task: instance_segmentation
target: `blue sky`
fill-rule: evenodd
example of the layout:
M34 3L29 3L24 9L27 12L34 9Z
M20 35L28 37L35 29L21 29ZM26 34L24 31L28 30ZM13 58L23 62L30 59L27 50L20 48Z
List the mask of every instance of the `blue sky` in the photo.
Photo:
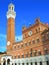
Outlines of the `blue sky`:
M22 36L22 28L25 24L26 27L29 27L29 23L33 24L34 23L36 18L39 17L40 17L41 22L46 23L48 23L49 25L49 0L12 0L12 2L15 6L16 15L15 24L15 30L16 40L18 36L19 40L23 39L22 38L21 34ZM2 51L2 52L6 50L6 40L7 26L7 20L6 15L8 8L8 6L11 2L11 0L0 0L0 51Z

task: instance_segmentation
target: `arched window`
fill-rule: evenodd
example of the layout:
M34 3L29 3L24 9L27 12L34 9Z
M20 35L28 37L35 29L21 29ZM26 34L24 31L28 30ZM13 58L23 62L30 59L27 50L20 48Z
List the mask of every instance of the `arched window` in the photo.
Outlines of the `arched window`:
M7 59L7 65L10 65L10 59Z
M20 65L20 63L17 64Z
M13 65L13 63L11 64Z
M32 52L30 52L30 57L32 57Z
M20 55L18 55L18 58L20 58Z
M28 53L26 53L26 57L28 57Z
M39 39L35 40L37 41L38 44L40 40Z
M49 38L49 34L47 34L48 40Z
M45 48L44 50L45 54L48 54L48 50Z
M38 51L38 55L41 55L41 51Z
M24 55L22 55L22 58L24 58Z
M34 51L34 56L38 55L37 54L37 50Z
M33 39L32 44L35 44L35 40L34 41Z
M36 28L36 33L38 33L38 30Z

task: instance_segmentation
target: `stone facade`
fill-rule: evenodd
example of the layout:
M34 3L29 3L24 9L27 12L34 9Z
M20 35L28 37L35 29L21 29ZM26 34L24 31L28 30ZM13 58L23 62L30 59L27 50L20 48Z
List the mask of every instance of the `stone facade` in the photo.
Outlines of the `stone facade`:
M7 64L14 65L49 65L49 31L43 32L46 30L49 30L48 27L49 29L49 26L45 24L41 23L40 19L38 17L35 21L35 24L32 25L28 28L27 28L24 26L22 30L22 32L23 40L20 42L15 42L15 18L16 14L14 10L14 5L12 4L10 4L9 7L7 14L8 23L7 21L8 25L7 23L7 44L6 48L7 46L6 54L2 55L0 61L1 61L1 65L9 65ZM44 37L45 36L47 37Z

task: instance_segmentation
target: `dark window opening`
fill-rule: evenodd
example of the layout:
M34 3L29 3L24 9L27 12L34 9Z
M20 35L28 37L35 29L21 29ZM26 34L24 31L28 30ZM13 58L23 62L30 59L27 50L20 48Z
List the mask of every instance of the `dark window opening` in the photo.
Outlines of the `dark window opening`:
M39 41L39 39L37 39L37 44Z
M38 33L38 30L36 28L36 33Z
M42 62L40 62L40 65L42 65Z
M46 40L46 36L43 36L42 41L44 42Z
M33 40L32 42L34 45L35 41L35 40Z
M26 57L28 57L28 53L27 52Z
M16 62L15 65L17 65Z
M48 38L49 40L49 34L47 34Z
M18 58L20 58L20 55L18 55Z
M22 58L24 58L24 55L22 55Z
M35 65L37 65L37 62L35 62Z
M28 65L28 63L26 64Z
M20 65L20 63L17 64Z
M32 51L30 54L30 57L32 57Z
M47 49L44 50L46 55L47 53L48 55L48 50Z
M32 61L30 64L33 65Z
M32 48L30 50L32 53Z
M21 45L22 47L24 46L22 45Z
M12 9L13 11L13 6Z
M37 55L37 51L35 51L34 54L35 57Z
M24 63L21 64L24 65Z
M16 56L13 57L16 59Z
M39 51L38 54L41 55L41 51Z
M49 61L46 61L47 65L49 65Z

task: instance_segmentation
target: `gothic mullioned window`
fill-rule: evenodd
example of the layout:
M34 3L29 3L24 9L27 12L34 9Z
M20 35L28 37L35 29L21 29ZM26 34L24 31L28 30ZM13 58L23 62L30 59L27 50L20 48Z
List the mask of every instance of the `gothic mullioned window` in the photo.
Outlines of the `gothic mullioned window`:
M26 53L26 57L28 57L28 53Z
M14 59L16 59L16 56L14 56Z
M28 42L29 46L31 43L32 42Z
M32 52L30 52L30 57L32 57Z
M38 55L41 55L41 51L38 51Z
M22 47L24 46L22 45L21 45Z
M35 65L37 65L37 62L35 62Z
M48 50L45 48L44 50L45 54L48 54Z
M49 61L46 61L46 64L49 65Z
M36 33L38 33L38 30L36 28Z
M37 39L37 43L39 43L39 39Z
M20 55L18 55L18 58L20 58Z
M43 43L46 39L46 36L44 35L42 39Z
M42 62L40 62L40 65L42 65Z
M22 58L24 58L24 55L22 55Z
M37 51L35 49L34 54L35 57L37 55Z
M33 65L32 61L30 64Z
M32 44L35 44L35 40L34 41L33 39Z
M30 65L28 63L25 64Z
M16 46L12 46L14 47L14 50L16 50Z
M24 65L24 63L21 64Z
M14 64L17 65L17 63Z
M47 34L48 40L49 38L49 34Z

